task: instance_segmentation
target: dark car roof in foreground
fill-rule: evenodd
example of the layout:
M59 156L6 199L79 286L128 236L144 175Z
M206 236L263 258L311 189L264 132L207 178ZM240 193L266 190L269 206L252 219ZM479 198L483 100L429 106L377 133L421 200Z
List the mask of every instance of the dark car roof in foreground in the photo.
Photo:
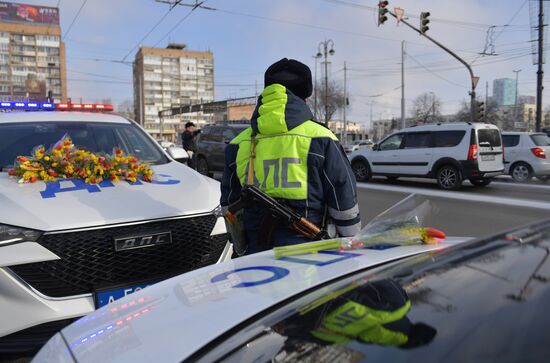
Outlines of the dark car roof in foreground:
M394 264L354 275L329 286L321 294L317 290L256 322L257 326L271 327L270 334L284 337L284 344L275 356L276 362L323 361L347 358L343 361L411 362L548 362L550 355L550 313L550 220L484 240L466 243L442 252L416 256ZM408 322L415 326L429 326L430 338L409 336L409 342L416 338L415 347L378 345L355 336L346 344L333 345L312 337L312 330L323 326L320 322L344 303L358 300L372 292L375 281L390 281L399 285L407 292L412 306L406 315Z

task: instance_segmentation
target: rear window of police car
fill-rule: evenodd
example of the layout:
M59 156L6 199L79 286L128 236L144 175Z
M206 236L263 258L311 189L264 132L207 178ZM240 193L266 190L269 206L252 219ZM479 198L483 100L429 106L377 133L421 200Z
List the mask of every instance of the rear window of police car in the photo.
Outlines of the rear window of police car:
M420 256L375 272L369 270L314 291L279 310L258 323L264 328L268 325L272 341L282 340L278 353L274 353L274 362L425 362L547 362L550 355L550 347L547 343L550 317L546 310L550 299L550 290L545 283L532 283L528 292L525 288L546 258L546 250L550 243L550 229L547 224L540 227L537 239L527 246L512 244L499 238L466 245L462 248L435 256Z

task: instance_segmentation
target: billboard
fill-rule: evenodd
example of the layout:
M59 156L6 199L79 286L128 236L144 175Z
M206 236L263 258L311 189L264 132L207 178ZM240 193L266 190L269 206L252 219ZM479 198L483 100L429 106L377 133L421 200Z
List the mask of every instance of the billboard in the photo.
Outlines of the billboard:
M59 8L32 5L16 3L11 3L0 1L0 22L7 22L30 23L34 24L47 25L51 24L55 25L59 25Z

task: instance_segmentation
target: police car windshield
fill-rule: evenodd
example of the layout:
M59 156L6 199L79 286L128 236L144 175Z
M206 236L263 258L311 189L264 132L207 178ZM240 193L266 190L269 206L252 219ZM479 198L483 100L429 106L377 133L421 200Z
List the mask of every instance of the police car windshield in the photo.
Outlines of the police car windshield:
M127 154L135 155L139 160L155 165L167 163L168 159L160 149L138 128L131 124L123 124L103 123L79 121L80 122L33 122L0 124L0 168L13 165L15 158L20 155L29 155L36 146L42 145L49 148L66 135L71 137L75 146L96 153L111 154L114 148L120 148Z
M279 344L279 351L273 355L275 362L457 362L547 362L550 352L545 332L550 324L550 315L547 310L550 301L550 223L546 221L521 230L520 235L530 243L511 242L513 234L500 236L493 239L468 243L445 253L415 257L394 265L360 273L315 291L287 305L256 323L260 326L269 326L265 339Z

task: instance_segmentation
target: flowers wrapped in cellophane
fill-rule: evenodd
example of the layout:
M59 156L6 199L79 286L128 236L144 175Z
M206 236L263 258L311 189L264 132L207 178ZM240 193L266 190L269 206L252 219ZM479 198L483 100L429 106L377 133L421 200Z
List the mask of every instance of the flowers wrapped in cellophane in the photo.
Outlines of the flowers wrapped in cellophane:
M274 248L275 258L302 254L313 253L324 250L349 250L361 248L373 248L384 245L403 245L436 244L445 239L446 235L441 231L424 225L425 220L434 209L428 201L416 195L412 194L373 219L355 236L351 238L337 238Z
M121 149L115 148L112 155L106 155L98 154L75 147L70 137L66 135L48 150L43 146L38 146L33 149L30 156L18 156L12 169L8 171L10 176L18 177L20 183L33 183L37 181L54 181L60 179L76 178L85 180L86 183L96 184L106 180L115 181L125 180L131 182L135 182L139 179L150 182L153 178L153 172L148 164L139 162L134 156L124 154Z

